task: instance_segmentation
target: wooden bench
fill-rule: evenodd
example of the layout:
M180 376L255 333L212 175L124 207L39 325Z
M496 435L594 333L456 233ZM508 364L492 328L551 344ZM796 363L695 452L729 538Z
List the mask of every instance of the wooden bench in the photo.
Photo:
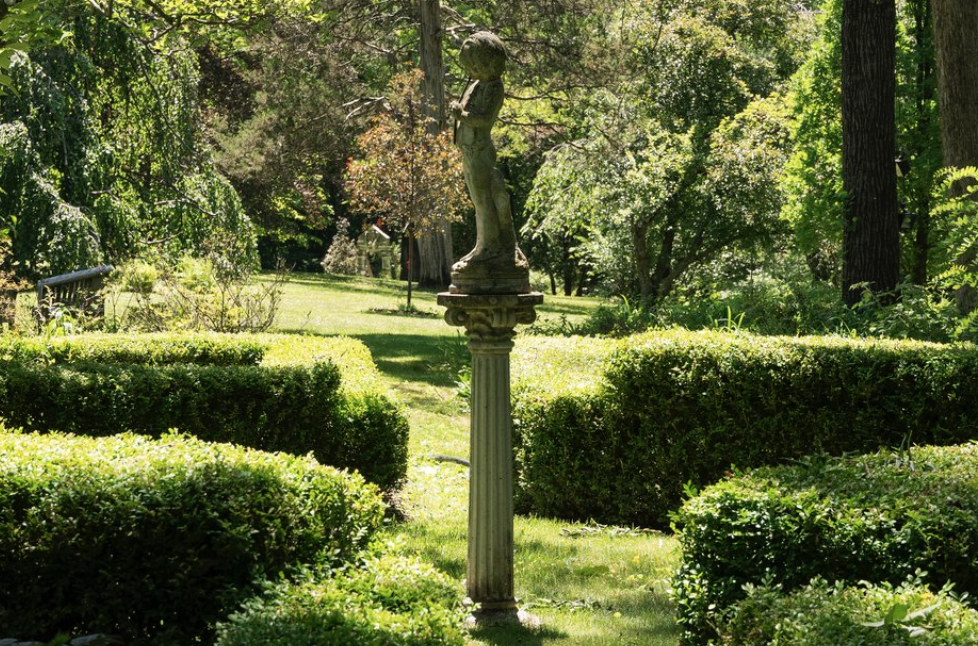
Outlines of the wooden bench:
M104 299L101 293L105 278L114 268L109 265L103 265L98 267L80 270L40 280L36 283L37 299L36 315L41 323L46 322L60 311L65 310L87 316L104 316Z

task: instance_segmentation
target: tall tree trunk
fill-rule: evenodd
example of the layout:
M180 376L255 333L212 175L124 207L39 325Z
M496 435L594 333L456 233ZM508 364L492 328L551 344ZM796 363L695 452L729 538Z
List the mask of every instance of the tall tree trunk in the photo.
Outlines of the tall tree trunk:
M876 292L890 292L896 287L899 277L899 228L896 190L895 153L895 49L896 21L895 0L844 0L842 28L842 122L843 146L842 157L843 187L846 194L842 294L845 303L851 305L860 301L861 290L853 287L864 284Z
M664 291L663 286L668 284L668 280L673 271L673 257L675 245L677 217L675 209L670 209L669 218L664 229L653 277L654 291L659 298L668 295L668 289Z
M935 51L938 71L938 92L944 165L950 167L978 166L978 65L978 0L932 0ZM956 294L959 308L964 314L973 311L978 303L978 296L974 288L964 287ZM973 247L955 261L967 265L974 263L978 250ZM957 189L963 192L965 187L961 186Z
M953 167L978 166L978 77L978 2L974 0L932 0L935 50L938 70L938 95L941 120L941 133L944 165Z
M934 90L935 62L933 56L933 44L928 37L932 32L932 16L930 0L913 0L914 27L913 36L916 53L915 125L917 145L912 155L920 157L925 151L926 142L930 143L928 133L932 126L932 115L931 108L934 98ZM919 194L912 207L916 213L914 247L913 282L918 285L925 285L928 279L928 264L931 246L930 236L931 222L931 200L929 191L918 191Z
M653 281L651 261L648 246L648 223L643 220L633 220L631 227L632 239L634 250L634 260L639 282L641 298L643 302L648 302L653 298L655 287Z
M563 247L562 256L563 261L561 265L562 269L563 296L571 296L573 292L573 283L576 266L571 256L571 248L569 243L565 240Z
M425 102L426 116L429 120L429 132L434 135L444 130L447 124L444 82L444 68L442 48L441 6L439 0L420 0L420 40L419 49L421 69L424 73L422 93Z
M420 0L420 17L419 42L420 65L424 75L422 92L429 134L436 134L446 129L446 108L444 82L445 75L442 51L441 0ZM454 261L451 223L445 219L437 229L419 240L420 260L420 283L431 287L443 287L449 285L451 267Z
M413 226L408 226L408 250L407 273L407 307L410 311L412 304L413 278L415 271L415 260L414 256L415 242L414 230Z

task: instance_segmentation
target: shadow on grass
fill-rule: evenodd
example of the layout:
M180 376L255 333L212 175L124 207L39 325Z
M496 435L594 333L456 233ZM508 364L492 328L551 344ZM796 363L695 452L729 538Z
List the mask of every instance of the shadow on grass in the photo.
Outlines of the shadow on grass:
M500 646L541 646L549 641L567 637L567 634L545 625L537 628L529 628L517 625L511 626L486 627L470 630L471 636L485 643Z
M537 308L540 314L552 316L557 315L565 315L586 317L595 310L595 305L589 303L580 305L571 303L548 301L546 295L544 297L544 303Z
M328 289L361 293L366 292L372 292L380 296L387 296L394 295L406 298L407 292L407 282L388 279L369 278L357 276L347 276L297 272L289 274L288 282L303 285L328 288ZM446 290L442 288L420 287L416 283L411 288L415 295L433 295ZM270 277L275 274L264 274Z
M445 337L405 334L377 334L350 335L360 340L368 347L379 370L390 377L399 380L423 383L438 387L452 387L458 377L458 370L469 362L468 351L463 337Z

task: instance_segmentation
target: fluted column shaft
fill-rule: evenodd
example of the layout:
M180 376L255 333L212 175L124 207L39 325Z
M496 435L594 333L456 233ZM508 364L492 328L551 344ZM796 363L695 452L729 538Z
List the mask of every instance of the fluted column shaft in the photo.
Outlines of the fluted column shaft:
M510 381L510 353L513 347L512 340L506 339L469 340L472 362L471 417L470 433L471 457L469 504L468 596L485 610L516 608L513 586L513 504Z
M451 325L464 326L472 359L470 442L470 476L467 592L470 598L483 613L516 611L513 569L513 516L512 427L510 389L510 356L515 325L532 323L535 317L534 306L542 301L541 294L499 295L465 295L444 293L439 295L438 303L447 307L446 320Z

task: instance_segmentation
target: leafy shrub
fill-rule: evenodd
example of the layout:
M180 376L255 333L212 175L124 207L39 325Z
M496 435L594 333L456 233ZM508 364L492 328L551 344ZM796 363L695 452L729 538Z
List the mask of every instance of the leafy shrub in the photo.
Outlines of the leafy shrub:
M527 339L517 345L514 420L517 469L517 506L520 511L618 524L661 525L680 502L685 482L700 486L717 480L733 465L743 468L776 463L818 452L868 451L909 442L951 444L975 438L973 419L978 419L978 402L973 385L978 377L978 348L971 345L944 346L907 341L859 340L830 337L786 338L704 332L669 331L640 335L622 340Z
M141 260L136 260L120 268L118 281L121 289L135 294L148 295L152 293L160 276L160 272L154 264Z
M585 322L577 329L576 333L590 335L621 337L640 332L656 327L659 322L654 309L647 304L640 301L633 304L626 298L622 297L608 305L601 304L591 312Z
M263 453L174 435L155 440L129 434L97 439L54 434L43 436L4 432L0 436L0 553L0 632L46 640L58 633L102 632L121 635L134 644L189 644L199 638L208 643L213 625L256 591L256 580L290 571L299 564L342 564L355 558L382 523L383 505L375 489L354 474L344 474L305 458Z
M900 646L969 646L978 642L978 612L964 605L945 589L936 595L926 588L907 584L897 588L864 584L849 588L840 582L830 586L824 579L816 579L807 586L789 595L783 595L777 587L750 588L747 599L738 604L730 621L722 625L719 643L725 646Z
M462 646L464 641L459 628L461 594L458 585L430 566L402 558L384 557L368 562L364 568L342 572L333 578L318 580L312 577L298 583L284 583L271 588L265 596L247 602L242 610L219 628L218 646L294 646L298 644L315 644L319 646Z
M5 362L0 364L0 412L10 423L39 431L59 431L98 436L127 431L159 436L173 427L206 440L232 442L259 449L303 455L310 452L323 464L359 470L365 478L388 489L395 486L406 475L408 424L397 406L381 388L366 347L351 339L318 340L268 335L237 337L210 335L181 336L172 334L130 337L87 335L53 342L46 349L31 341L7 341ZM266 365L246 365L266 353ZM228 365L197 365L195 358Z
M280 303L282 286L287 280L287 274L280 274L272 281L256 281L240 266L220 257L199 258L184 256L175 263L163 262L143 268L138 276L131 270L123 271L110 301L116 307L107 324L112 328L156 332L182 330L226 332L260 332L268 330L273 324ZM150 268L156 271L155 279L150 282Z
M867 290L859 303L849 309L839 300L839 288L828 283L812 282L810 274L782 276L764 272L744 280L733 280L722 272L717 284L681 290L650 305L621 298L594 308L583 322L542 319L527 331L535 335L587 335L620 337L655 329L684 328L692 330L742 331L768 335L835 335L918 340L944 343L958 341L978 341L978 321L961 315L953 297L948 292L961 272L955 270L942 275L936 283L925 287L911 284L899 284L894 293L875 294Z
M715 484L687 502L675 516L675 525L682 530L683 564L672 583L687 644L707 643L737 601L745 596L744 585L779 585L786 593L803 586L817 575L829 580L899 584L921 570L924 582L938 589L951 582L960 592L978 593L978 573L973 566L978 558L978 443L951 447L925 447L846 458L815 457L802 465L765 468Z
M93 362L161 365L179 363L190 363L206 365L257 365L262 361L267 345L253 337L247 338L210 334L163 333L134 335L94 334L47 338L6 336L0 339L0 362L16 361L21 362L62 363Z

